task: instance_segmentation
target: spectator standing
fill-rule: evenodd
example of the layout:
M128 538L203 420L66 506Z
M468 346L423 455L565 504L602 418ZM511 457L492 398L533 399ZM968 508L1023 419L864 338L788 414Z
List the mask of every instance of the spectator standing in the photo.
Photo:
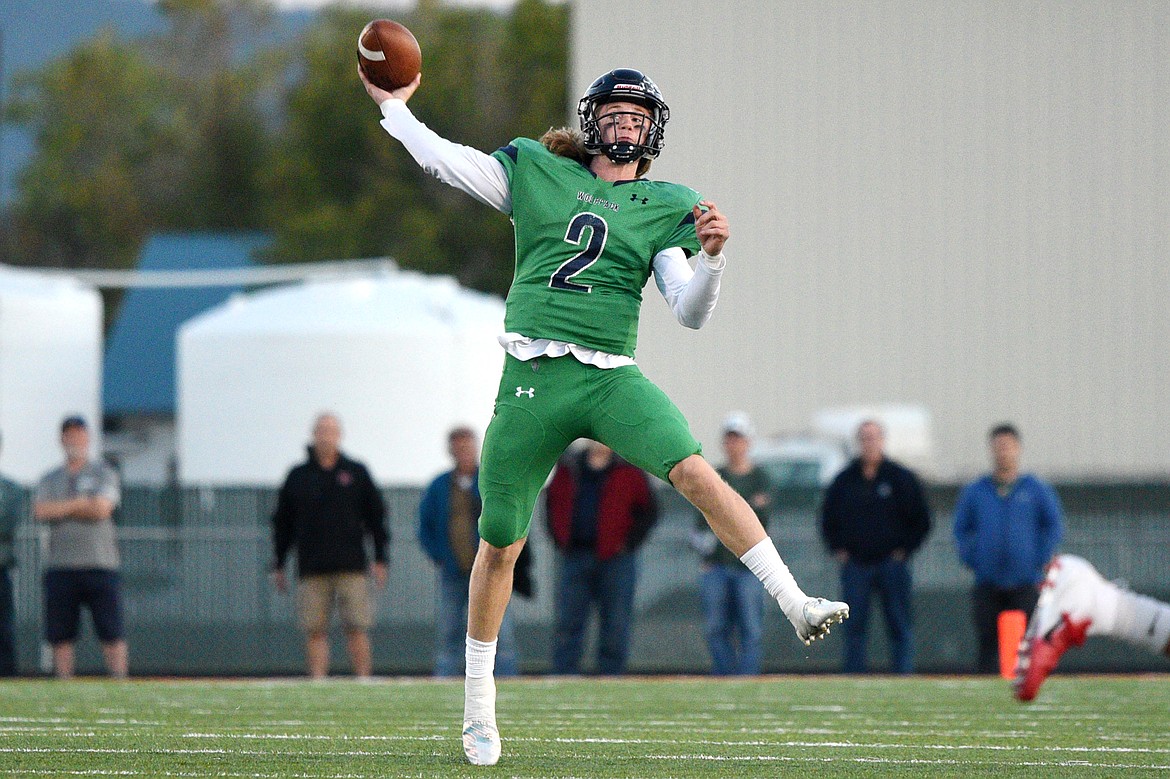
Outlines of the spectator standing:
M436 567L437 574L435 675L441 677L458 676L464 673L470 574L480 543L478 524L482 507L478 486L479 464L479 440L471 427L459 426L448 433L448 450L455 468L436 477L426 489L420 501L418 535L421 546ZM514 625L510 614L505 612L499 638L496 670L501 677L517 675L519 664ZM526 547L517 563L513 587L521 595L532 595Z
M61 426L61 441L67 461L63 465L48 472L38 483L33 506L34 519L49 526L49 545L44 573L46 638L52 647L54 672L58 679L73 678L75 661L74 648L80 625L81 606L89 609L108 673L115 678L125 678L128 671L128 649L124 634L122 591L119 573L120 559L112 517L121 499L120 481L115 471L102 460L90 460L90 434L85 418L74 415L64 419Z
M578 674L591 612L595 607L598 617L598 641L597 672L603 675L624 674L628 658L638 566L637 550L657 520L657 504L646 474L618 457L609 446L591 440L582 451L564 456L555 470L546 495L548 529L560 553L561 564L556 603L557 613L552 665L555 674Z
M0 474L0 677L16 676L15 615L15 604L10 569L15 566L14 541L15 530L20 518L21 491L19 485Z
M978 643L977 669L982 673L995 673L998 668L998 613L1007 610L1021 610L1031 615L1039 595L1038 587L1063 535L1062 510L1055 491L1036 476L1020 472L1021 440L1019 432L1012 424L1003 423L991 429L989 440L993 471L968 485L961 492L956 506L954 532L957 551L963 563L973 570L975 577L972 599Z
M279 493L273 520L274 560L272 570L273 583L280 593L289 589L284 567L289 551L296 546L298 579L297 604L299 623L306 636L306 655L309 675L316 680L327 677L329 666L328 624L335 602L346 636L348 652L355 677L368 678L372 671L372 653L368 632L374 620L370 576L381 590L388 579L388 546L390 540L382 497L365 465L341 453L342 426L334 413L322 413L315 419L307 461L291 469ZM374 562L370 564L365 539L372 540Z
M757 578L734 553L718 542L703 516L698 515L691 536L692 546L702 555L702 571L699 584L704 623L704 633L712 659L712 675L755 675L760 673L762 665L763 588ZM750 505L761 525L766 528L772 500L773 486L766 472L754 463L749 454L754 431L750 418L742 412L733 412L724 421L721 428L725 463L717 469L719 476Z
M829 549L840 566L843 599L850 604L852 618L842 625L845 632L845 673L867 672L867 632L871 597L876 594L882 604L891 650L892 672L909 675L913 670L912 609L912 577L908 558L919 548L931 528L931 517L919 479L912 471L885 456L885 431L877 420L865 420L857 429L859 455L835 477L826 492L821 511L821 533Z

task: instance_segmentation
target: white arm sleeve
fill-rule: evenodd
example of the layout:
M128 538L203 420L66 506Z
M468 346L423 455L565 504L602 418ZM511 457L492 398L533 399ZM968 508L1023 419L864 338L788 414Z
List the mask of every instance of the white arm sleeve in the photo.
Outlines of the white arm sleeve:
M681 247L673 247L660 252L654 257L653 268L657 286L681 325L693 329L699 329L709 320L718 299L721 275L725 266L725 257L722 253L716 257L710 257L704 252L700 252L693 271L690 266Z
M445 183L463 191L480 201L506 214L511 212L510 189L504 166L498 160L478 150L446 140L428 128L412 114L404 101L391 97L379 105L384 118L379 124L393 137L399 140L424 171Z

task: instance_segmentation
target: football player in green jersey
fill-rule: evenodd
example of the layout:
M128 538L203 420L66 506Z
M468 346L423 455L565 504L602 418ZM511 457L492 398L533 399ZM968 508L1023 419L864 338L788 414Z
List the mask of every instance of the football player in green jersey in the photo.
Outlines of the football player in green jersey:
M502 748L495 715L494 657L497 635L510 596L513 566L526 538L538 493L562 451L577 437L604 442L628 461L670 482L703 513L717 537L759 577L806 644L828 633L830 625L848 616L848 604L808 597L797 584L751 508L700 455L701 448L675 405L642 374L633 360L643 288L651 276L682 325L697 329L707 321L717 300L729 230L727 219L714 204L686 187L642 178L662 149L669 110L656 85L639 71L619 68L596 79L578 103L580 130L551 130L539 141L519 138L490 155L443 139L417 120L405 105L422 79L389 93L359 77L383 114L382 124L428 173L510 216L515 227L516 267L506 306L505 363L494 415L485 436L479 484L483 505L479 528L482 539L470 579L463 740L465 756L474 765L496 764ZM686 258L697 255L693 270Z

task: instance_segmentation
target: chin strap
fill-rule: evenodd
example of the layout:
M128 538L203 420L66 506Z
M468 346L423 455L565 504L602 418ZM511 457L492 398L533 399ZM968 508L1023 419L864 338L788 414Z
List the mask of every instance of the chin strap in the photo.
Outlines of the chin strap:
M619 143L617 144L608 144L603 146L602 153L611 161L617 164L624 164L634 162L642 157L642 147L627 143Z

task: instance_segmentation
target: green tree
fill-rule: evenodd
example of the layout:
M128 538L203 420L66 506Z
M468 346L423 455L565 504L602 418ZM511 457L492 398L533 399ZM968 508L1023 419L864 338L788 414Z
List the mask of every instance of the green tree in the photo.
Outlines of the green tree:
M301 40L279 47L257 45L272 16L266 0L159 0L169 26L160 36L126 42L106 32L22 80L13 115L35 131L38 150L20 179L13 211L19 254L9 261L76 267L128 267L152 230L267 228L277 237L269 259L282 262L394 255L404 267L454 275L465 285L505 293L513 271L512 233L508 219L427 176L379 126L377 111L356 79L356 36L370 14L338 5L322 12ZM428 1L402 20L416 33L423 50L423 86L410 103L417 115L446 137L488 152L519 136L535 136L566 121L568 8L541 0L522 0L508 13L452 8Z
M183 188L167 226L175 228L239 229L264 227L268 211L261 173L269 163L274 117L266 116L263 107L266 97L278 89L287 58L279 49L257 49L253 42L263 40L273 21L272 8L263 0L160 0L159 5L170 25L166 34L143 42L153 60L160 62L179 83L192 142Z
M104 33L22 81L12 109L16 118L35 129L37 152L19 178L14 214L21 251L14 260L68 267L121 267L129 264L141 240L174 195L190 145L181 125L179 95L171 78L133 48Z
M377 110L362 89L356 75L355 40L369 16L360 11L336 8L326 12L305 42L300 59L305 71L290 95L287 126L272 168L276 234L273 259L288 261L393 255L404 267L453 275L468 286L503 294L510 283L513 267L512 231L508 219L423 173L405 151L379 127ZM524 0L509 15L423 4L415 14L400 19L414 32L423 51L423 82L410 104L415 114L444 137L489 152L520 135L536 135L565 121L567 8L535 0Z
M34 131L37 151L20 177L12 216L16 234L14 262L69 267L126 267L132 264L144 239L155 230L261 228L268 211L259 173L267 166L273 124L259 108L261 95L279 71L260 51L249 61L235 64L242 41L251 40L266 17L262 6L250 0L166 0L159 4L171 25L161 36L137 41L120 40L107 31L20 80L11 115Z

